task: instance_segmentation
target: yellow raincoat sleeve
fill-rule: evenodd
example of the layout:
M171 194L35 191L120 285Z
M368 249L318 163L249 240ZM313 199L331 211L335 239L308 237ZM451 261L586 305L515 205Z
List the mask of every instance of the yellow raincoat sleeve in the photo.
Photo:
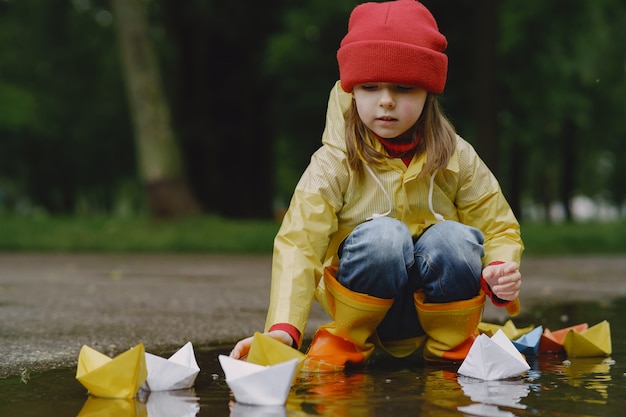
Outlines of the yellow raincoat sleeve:
M312 157L310 163L296 187L288 210L274 242L274 246L269 307L265 327L266 331L273 325L279 323L287 323L296 327L303 335L311 307L315 296L315 290L323 274L324 261L331 237L338 229L337 213L342 209L343 195L351 174L345 158L345 150L325 143ZM328 115L324 137L333 136L343 138L343 120L336 117L337 113L341 114L340 103L335 96L331 95L328 110Z

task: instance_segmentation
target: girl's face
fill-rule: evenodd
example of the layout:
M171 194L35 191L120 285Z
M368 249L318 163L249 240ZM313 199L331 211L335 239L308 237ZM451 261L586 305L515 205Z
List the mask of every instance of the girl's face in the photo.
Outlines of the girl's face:
M359 116L365 125L376 134L381 137L386 139L397 138L414 126L422 113L427 96L427 91L419 87L383 82L375 82L356 85L353 90L353 94Z

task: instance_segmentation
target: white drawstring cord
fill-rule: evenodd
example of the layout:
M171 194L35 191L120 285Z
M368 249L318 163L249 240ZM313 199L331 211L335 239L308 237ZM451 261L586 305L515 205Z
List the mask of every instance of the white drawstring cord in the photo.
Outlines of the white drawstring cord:
M429 209L436 219L438 221L445 221L444 217L440 214L434 211L433 204L433 200L434 180L438 170L435 170L432 174L430 178L429 192L428 195L428 203Z
M364 165L369 174L374 180L387 198L390 208L384 213L374 213L369 217L365 220L371 220L377 218L386 216L390 214L393 206L392 201L387 191L379 179L372 170L369 165L365 164ZM429 209L437 221L443 221L446 219L440 214L434 211L433 202L434 181L438 170L435 170L432 174L430 178L429 190L428 195L428 203Z
M365 167L369 174L374 180L387 198L389 205L389 210L382 214L378 213L374 213L369 217L365 220L372 220L380 217L384 217L390 214L393 206L392 201L387 191L379 179L374 173L368 164L364 164Z

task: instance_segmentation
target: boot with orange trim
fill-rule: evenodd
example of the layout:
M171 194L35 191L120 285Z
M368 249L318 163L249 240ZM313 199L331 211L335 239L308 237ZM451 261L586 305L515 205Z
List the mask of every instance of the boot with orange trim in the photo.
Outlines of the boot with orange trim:
M421 289L414 294L414 298L420 324L428 336L424 349L424 360L431 362L460 362L464 360L474 340L478 335L478 325L481 320L486 298L482 289L477 296L471 299L444 303L429 303L425 301L425 295Z
M306 355L303 372L336 372L344 370L346 364L364 364L374 351L375 346L371 339L378 326L393 303L393 299L384 299L371 296L366 294L354 292L341 285L334 277L331 271L325 270L325 282L329 305L334 317L334 322L321 326L316 332Z

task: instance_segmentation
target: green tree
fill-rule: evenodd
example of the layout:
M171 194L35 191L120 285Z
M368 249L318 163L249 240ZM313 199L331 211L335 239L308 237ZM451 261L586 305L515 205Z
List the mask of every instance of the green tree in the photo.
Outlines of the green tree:
M0 1L0 190L5 196L2 206L27 210L31 207L40 207L52 213L68 213L83 209L109 211L115 209L116 202L134 176L134 148L127 139L130 128L122 90L112 87L121 82L109 12L88 2L57 0L41 2L31 0L15 1Z
M330 90L339 77L336 54L340 42L347 30L348 15L358 2L350 1L317 0L308 2L291 4L282 15L281 27L269 39L264 67L264 71L275 81L276 89L270 105L275 134L274 150L278 164L274 173L277 186L277 192L282 204L287 204L298 179L306 167L312 153L321 146L321 135L324 128L326 106Z
M624 39L623 29L619 29L618 22L623 24L624 6L618 0L530 2L515 0L504 0L501 12L501 40L499 46L503 67L500 75L506 94L506 100L500 115L503 137L513 151L510 163L511 176L531 201L541 201L546 208L554 201L560 201L569 220L572 216L570 205L572 197L580 191L595 192L607 188L610 184L594 184L595 191L589 187L596 175L598 155L614 154L618 151L611 142L611 137L624 129L624 118L613 106L623 109L623 99L615 99L615 91L624 92L623 52L614 54L618 39Z
M198 213L200 209L187 184L181 154L170 121L170 111L168 102L162 89L162 81L158 63L150 35L146 8L141 0L111 0L121 53L121 60L126 83L131 111L135 127L135 140L138 157L138 169L141 180L147 191L148 205L152 214L158 217L176 217Z

